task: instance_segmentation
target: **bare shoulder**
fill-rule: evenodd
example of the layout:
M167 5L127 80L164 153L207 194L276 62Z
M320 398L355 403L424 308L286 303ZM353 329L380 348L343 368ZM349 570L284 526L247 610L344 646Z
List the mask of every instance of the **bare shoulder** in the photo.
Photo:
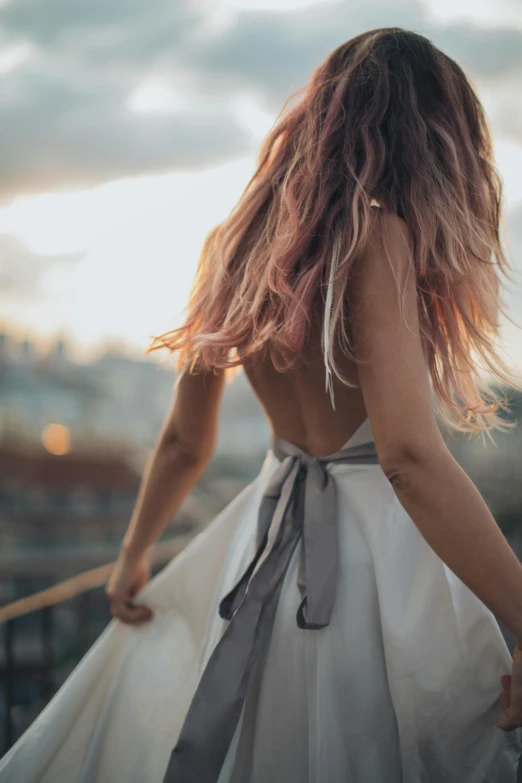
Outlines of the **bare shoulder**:
M377 208L374 213L367 240L363 250L354 262L352 282L348 294L354 307L353 316L355 317L364 303L373 299L378 300L382 318L376 318L376 313L366 312L366 326L378 326L384 318L388 325L400 311L404 317L408 308L411 316L415 314L417 289L413 250L413 240L412 233L405 221L391 211Z
M397 463L404 461L404 454L420 455L442 447L442 439L435 419L428 366L423 351L418 317L417 282L413 261L411 233L405 222L391 212L377 216L366 248L360 259L354 287L353 308L353 339L362 391L382 463L394 469Z
M393 211L386 209L380 209L381 217L380 217L385 237L391 241L396 241L400 244L405 242L409 244L412 235L410 229L405 221Z
M384 253L393 264L409 266L412 259L413 247L413 234L405 221L395 213L390 210L380 208L375 211L367 243L363 255L365 257L378 255L381 259Z

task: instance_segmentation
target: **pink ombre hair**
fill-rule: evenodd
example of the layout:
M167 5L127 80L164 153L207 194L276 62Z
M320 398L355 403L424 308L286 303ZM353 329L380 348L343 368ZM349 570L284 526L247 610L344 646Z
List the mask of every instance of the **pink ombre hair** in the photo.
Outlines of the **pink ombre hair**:
M323 309L329 276L333 273L331 315L326 322L326 355L333 372L346 383L336 364L332 345L353 356L350 337L349 285L355 262L364 249L371 231L379 231L382 211L371 208L375 199L404 220L412 237L412 264L416 273L420 327L439 413L447 425L460 430L477 431L509 426L499 412L507 406L500 391L489 386L481 370L486 368L496 380L509 382L509 373L496 348L499 312L504 312L500 277L510 273L500 240L501 184L493 163L490 135L482 106L460 67L424 37L395 27L366 32L337 47L315 72L296 105L286 102L277 122L261 146L255 172L230 216L210 231L203 246L183 325L154 338L147 352L166 347L177 354L178 366L194 370L234 367L260 351L267 351L276 369L290 368L303 346L312 317ZM340 248L339 260L332 269L334 241Z

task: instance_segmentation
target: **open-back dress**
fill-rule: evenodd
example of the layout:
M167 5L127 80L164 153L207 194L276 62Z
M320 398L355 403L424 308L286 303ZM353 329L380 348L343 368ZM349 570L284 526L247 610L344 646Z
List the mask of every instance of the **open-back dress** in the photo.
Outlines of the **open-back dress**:
M366 419L338 453L317 460L286 440L274 438L258 475L140 594L156 612L151 622L139 628L112 621L38 718L0 762L0 783L303 783L515 783L521 747L521 731L505 732L494 725L503 714L499 701L500 676L511 671L511 657L495 617L434 553L398 500L376 458L370 421Z
M522 729L504 733L495 723L503 714L499 699L501 675L511 673L512 658L494 615L435 554L397 498L378 461L370 422L367 417L339 451L317 459L289 441L274 436L258 475L139 595L154 611L154 619L138 628L113 620L32 725L0 762L0 783L515 783L522 749ZM340 235L335 236L325 305L322 337L327 387L334 403L329 353L329 328L334 281L340 257Z

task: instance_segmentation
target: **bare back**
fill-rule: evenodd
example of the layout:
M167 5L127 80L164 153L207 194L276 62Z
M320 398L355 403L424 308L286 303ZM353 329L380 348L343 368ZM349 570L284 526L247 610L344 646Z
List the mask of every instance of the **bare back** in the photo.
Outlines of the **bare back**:
M314 456L326 455L341 448L368 416L381 464L391 468L418 453L447 451L435 417L426 353L419 327L415 276L411 272L411 242L407 227L399 217L387 215L382 232L371 235L350 282L350 338L357 364L335 344L333 349L340 372L355 385L351 388L333 376L335 411L325 390L325 366L321 343L322 319L319 313L311 317L309 333L292 369L279 373L264 353L253 355L243 362L245 372L275 435L292 442ZM178 385L172 408L165 423L162 438L197 460L209 459L215 447L218 429L220 402L224 387L224 373L210 370L203 373L185 374Z
M348 387L334 376L335 410L333 409L329 393L325 392L325 367L321 344L321 324L319 319L315 319L312 324L306 346L299 356L295 367L284 372L277 371L269 359L258 357L244 364L245 373L269 421L274 434L294 443L310 454L320 456L331 453L341 448L366 418L366 411L361 389ZM340 370L351 380L359 384L356 364L345 356L339 359Z

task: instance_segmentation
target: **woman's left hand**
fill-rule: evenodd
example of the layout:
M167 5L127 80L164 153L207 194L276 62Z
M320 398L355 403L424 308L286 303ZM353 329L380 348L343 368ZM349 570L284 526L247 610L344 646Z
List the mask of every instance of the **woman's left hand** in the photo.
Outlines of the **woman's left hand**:
M112 616L127 624L140 625L152 619L153 613L151 609L144 605L134 603L134 597L150 579L150 569L148 558L144 556L135 560L129 558L123 554L120 554L106 586L105 593L109 597Z

